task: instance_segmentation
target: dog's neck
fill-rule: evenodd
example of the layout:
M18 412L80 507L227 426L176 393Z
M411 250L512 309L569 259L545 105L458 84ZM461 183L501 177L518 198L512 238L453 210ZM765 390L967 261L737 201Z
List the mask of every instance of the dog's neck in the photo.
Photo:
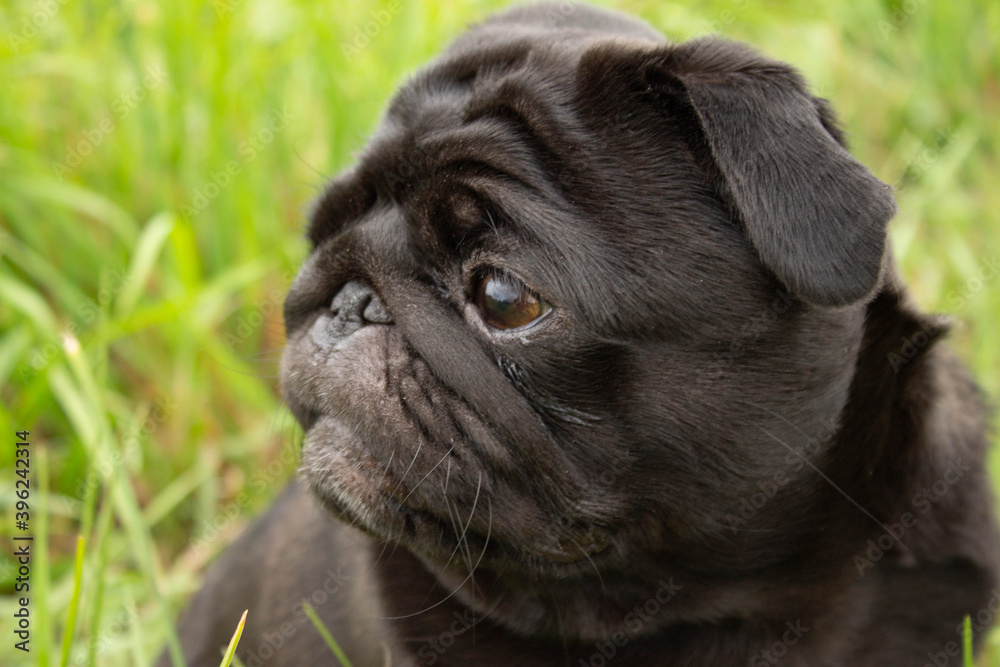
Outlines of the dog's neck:
M648 583L616 581L567 581L563 585L543 584L525 586L520 582L505 581L503 574L476 570L473 583L467 572L431 569L407 551L387 549L377 563L386 617L405 654L417 655L423 664L470 664L484 652L503 654L508 664L552 664L553 648L561 646L569 665L589 664L593 654L608 657L610 650L626 664L656 664L661 657L697 659L709 645L744 645L747 659L789 631L806 632L815 627L862 627L868 616L873 589L839 588L849 576L847 571L831 576L825 586L814 580L797 586L775 581L711 582L683 573L665 575ZM823 604L809 607L802 602L822 597ZM815 645L825 645L826 639L817 639Z

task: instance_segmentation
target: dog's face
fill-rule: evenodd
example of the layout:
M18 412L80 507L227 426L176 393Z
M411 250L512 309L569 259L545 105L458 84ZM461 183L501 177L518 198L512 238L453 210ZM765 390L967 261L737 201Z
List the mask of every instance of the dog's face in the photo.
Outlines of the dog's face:
M863 331L864 302L877 287L884 259L885 224L895 209L888 189L845 152L826 105L808 95L795 72L742 47L712 40L670 46L640 24L590 9L533 9L514 11L474 29L399 92L358 164L335 180L315 209L309 232L314 248L288 296L283 386L287 401L306 431L302 473L328 508L368 532L398 542L444 573L476 567L529 587L633 579L673 570L703 577L735 577L789 560L807 545L828 490L817 472L848 396ZM774 487L749 526L733 527L748 498Z

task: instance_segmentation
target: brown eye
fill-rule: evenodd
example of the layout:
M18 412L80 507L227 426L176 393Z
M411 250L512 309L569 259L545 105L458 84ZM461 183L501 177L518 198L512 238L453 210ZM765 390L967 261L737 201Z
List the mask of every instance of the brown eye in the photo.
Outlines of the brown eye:
M487 323L494 327L504 330L522 327L532 323L548 312L552 308L520 281L504 273L491 271L483 274L475 285L475 302Z

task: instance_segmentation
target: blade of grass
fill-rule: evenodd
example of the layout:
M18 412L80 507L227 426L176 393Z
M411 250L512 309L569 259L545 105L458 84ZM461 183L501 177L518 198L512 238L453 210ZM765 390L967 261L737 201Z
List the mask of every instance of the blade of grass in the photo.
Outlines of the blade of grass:
M88 621L90 626L90 635L87 648L87 659L86 664L90 667L96 666L96 656L100 630L100 621L103 610L103 606L105 583L105 574L107 567L113 512L113 504L110 497L111 489L107 486L102 489L104 493L104 499L97 522L97 538L98 542L97 551L97 562L93 572L96 582Z
M64 667L68 666L70 650L75 629L77 613L81 594L82 574L85 550L85 538L80 534L77 539L76 552L74 564L74 576L73 591L63 635L60 665Z
M6 384L8 377L20 360L24 358L28 347L33 339L27 326L22 325L10 331L0 339L0 383Z
M130 313L134 307L145 286L146 282L154 267L162 249L168 238L175 224L174 215L167 213L163 213L154 217L145 227L138 242L134 248L129 269L119 296L115 303L116 314Z
M303 602L303 609L307 616L338 660L343 667L352 667L352 664L327 629L318 615L308 602Z
M963 663L964 667L974 667L973 652L972 630L971 625L971 617L967 615L963 621Z
M28 243L13 238L5 240L9 249L4 256L26 276L32 286L44 286L53 302L58 303L68 310L80 312L75 308L66 308L70 304L79 304L89 299L86 284L79 284L80 278L69 272L75 267L61 268L36 250Z
M153 526L169 514L210 476L215 473L215 469L201 466L192 466L191 468L177 477L157 495L149 501L143 511L144 518L149 526Z
M140 664L143 658L145 643L143 629L143 624L140 622L135 600L130 600L126 607L130 617L136 621L130 624L129 629L129 636L132 658L131 665Z
M3 301L9 306L22 312L28 321L32 322L38 330L45 332L55 332L57 328L57 321L48 303L35 291L20 281L6 275L0 275L0 291L3 295Z
M110 453L110 429L107 423L106 407L100 402L102 395L77 342L75 346L67 346L67 358L79 384L79 390L66 374L51 376L52 387L62 404L89 456L95 459L102 453ZM135 492L121 468L121 458L111 457L114 474L110 480L113 485L111 496L127 534L133 545L134 552L166 632L167 648L175 665L187 665L173 624L168 605L159 587L152 535L143 518Z
M48 453L44 446L37 450L38 461L37 476L38 499L36 513L37 519L34 550L37 566L37 589L36 623L38 642L38 655L36 664L40 667L49 667L49 651L54 639L51 634L49 616L51 571L49 557L49 547L48 532L49 528L48 495L49 484Z
M232 662L244 628L248 612L248 610L245 610L231 639L228 647L223 657L220 667L229 667Z
M138 233L138 225L131 215L117 203L93 190L76 184L62 182L35 174L29 178L13 176L7 173L5 186L15 190L25 197L64 206L89 218L104 224L124 242L131 245Z
M178 636L166 601L159 584L157 574L157 567L150 528L144 521L135 493L122 471L120 462L115 461L114 466L116 471L112 496L120 519L135 549L134 555L144 576L144 582L155 603L155 608L166 634L167 649L174 664L183 666L187 664L183 654Z

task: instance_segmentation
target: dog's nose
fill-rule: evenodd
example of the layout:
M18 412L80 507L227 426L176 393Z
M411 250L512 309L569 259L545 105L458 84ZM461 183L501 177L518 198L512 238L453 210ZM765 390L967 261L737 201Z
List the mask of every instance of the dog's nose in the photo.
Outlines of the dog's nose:
M312 339L322 350L331 351L352 334L369 324L392 324L393 320L386 306L370 286L358 280L352 280L345 284L335 296L330 306L332 317L320 317L312 327L311 334Z
M336 314L336 319L346 322L355 322L361 325L370 323L385 324L392 324L392 318L382 301L370 286L358 280L353 280L346 283L335 296L331 304L331 310Z

